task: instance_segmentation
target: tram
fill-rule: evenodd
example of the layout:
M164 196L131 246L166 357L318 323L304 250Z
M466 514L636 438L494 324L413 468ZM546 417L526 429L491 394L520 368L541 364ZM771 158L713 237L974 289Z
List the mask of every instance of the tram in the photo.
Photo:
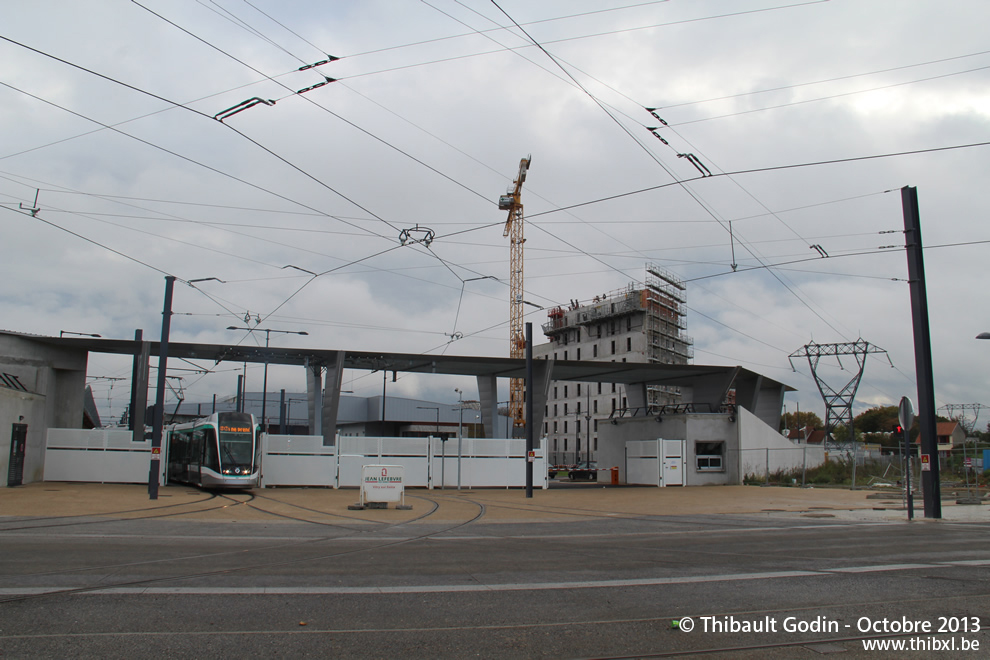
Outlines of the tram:
M192 484L205 488L229 488L244 489L256 487L260 482L260 462L261 456L260 429L251 414L231 411L215 413L188 423L171 425L167 430L167 470L166 477L168 481Z

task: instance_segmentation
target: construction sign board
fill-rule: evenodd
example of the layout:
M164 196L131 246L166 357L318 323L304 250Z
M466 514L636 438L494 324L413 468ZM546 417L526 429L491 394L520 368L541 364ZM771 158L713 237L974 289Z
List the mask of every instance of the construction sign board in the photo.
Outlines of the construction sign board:
M361 491L361 504L372 503L385 503L392 502L404 504L404 487L403 483L404 467L395 465L365 465L362 470Z

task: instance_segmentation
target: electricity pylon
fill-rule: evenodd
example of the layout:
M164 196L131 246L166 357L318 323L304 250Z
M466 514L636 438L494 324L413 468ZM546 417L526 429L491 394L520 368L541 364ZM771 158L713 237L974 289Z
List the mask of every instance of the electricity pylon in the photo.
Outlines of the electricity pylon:
M852 472L852 488L855 488L856 468L856 443L852 409L855 396L862 378L867 357L870 353L882 353L887 356L887 351L861 339L854 342L827 344L810 343L788 356L793 370L797 371L792 360L796 357L806 357L810 366L813 377L826 405L825 435L827 443L831 430L839 423L845 422L854 448ZM828 385L818 373L820 357L835 356L842 370L841 356L853 356L857 365L857 370L851 379L842 388L837 390Z

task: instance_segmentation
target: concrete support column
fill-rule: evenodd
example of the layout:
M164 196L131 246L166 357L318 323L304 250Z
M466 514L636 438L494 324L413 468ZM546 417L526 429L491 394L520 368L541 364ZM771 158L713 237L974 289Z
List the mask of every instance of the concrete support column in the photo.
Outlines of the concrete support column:
M497 429L498 412L497 407L497 379L495 375L489 376L476 376L477 381L484 434L485 438L492 438L496 437Z

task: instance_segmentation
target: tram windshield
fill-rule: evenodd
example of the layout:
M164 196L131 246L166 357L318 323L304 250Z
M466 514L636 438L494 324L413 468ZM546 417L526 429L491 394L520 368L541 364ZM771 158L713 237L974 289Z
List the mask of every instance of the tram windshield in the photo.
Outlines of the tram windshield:
M248 466L252 465L254 456L254 432L251 415L242 413L234 413L229 415L221 416L219 420L220 462L227 465Z

